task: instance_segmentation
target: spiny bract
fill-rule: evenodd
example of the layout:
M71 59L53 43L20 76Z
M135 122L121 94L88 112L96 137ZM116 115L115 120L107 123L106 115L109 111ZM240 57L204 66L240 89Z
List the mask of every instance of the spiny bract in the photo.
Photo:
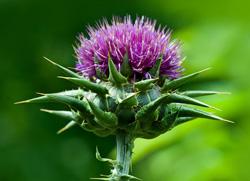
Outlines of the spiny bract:
M108 62L109 70L109 76L107 80L99 80L101 79L90 80L83 77L66 68L47 59L71 77L59 77L75 83L79 88L75 90L64 91L57 93L45 94L39 97L20 102L21 103L33 103L56 102L65 104L69 107L69 111L47 110L41 110L70 120L70 121L59 133L75 125L78 125L87 131L92 132L99 136L106 136L115 134L120 131L128 132L135 138L139 137L146 138L153 138L169 130L178 125L199 117L223 121L227 120L206 112L190 107L186 106L187 104L211 108L213 107L193 98L196 97L215 94L219 94L221 92L209 91L189 91L179 92L178 88L198 75L205 70L185 76L173 80L169 80L165 78L162 79L157 73L160 64L157 64L158 68L154 67L156 71L152 79L147 79L136 82L129 82L127 78L118 71L110 58Z
M156 31L155 24L144 18L138 18L133 25L129 17L125 17L124 22L114 21L111 26L106 22L101 25L97 30L90 28L90 40L80 36L80 44L76 51L78 59L77 69L81 74L76 73L46 58L50 62L65 72L69 77L60 77L80 86L75 90L49 94L45 94L39 97L21 102L24 103L30 103L57 102L65 104L69 107L69 111L61 110L41 110L71 120L59 133L77 124L84 129L100 136L116 135L120 131L128 132L134 138L140 137L145 138L153 138L167 131L180 124L200 117L217 120L228 121L210 113L186 106L193 105L210 108L212 107L198 100L194 99L196 97L221 93L213 91L189 91L181 92L177 89L204 71L200 71L192 74L180 77L180 66L181 62L178 45L170 41L170 34L159 28Z

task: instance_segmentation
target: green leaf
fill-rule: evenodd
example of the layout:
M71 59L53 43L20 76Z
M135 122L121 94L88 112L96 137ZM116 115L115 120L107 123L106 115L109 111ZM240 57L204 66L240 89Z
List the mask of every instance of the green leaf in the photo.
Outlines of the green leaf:
M129 64L129 60L128 55L129 54L125 53L122 64L121 63L121 67L120 71L122 75L126 77L130 77L132 73L132 70Z
M108 62L109 72L109 76L108 80L112 82L113 84L120 85L126 83L127 83L127 78L122 75L116 68L115 64L114 63L109 56Z
M165 101L163 102L168 103L182 103L195 105L199 106L212 108L217 109L213 107L200 101L189 97L184 95L181 95L173 93L173 94L168 93L165 95L169 95L165 98Z
M110 158L105 158L101 157L101 156L97 147L96 148L96 159L102 162L107 162L113 165L114 167L117 163L117 161L116 160L108 159Z
M77 78L82 78L82 76L64 67L60 65L45 57L43 58L46 60L57 67L64 71L65 73Z
M205 71L209 70L211 68L207 68L207 69L202 70L195 73L190 74L185 76L183 76L177 79L175 79L171 81L167 79L166 79L162 88L162 91L174 90L180 87L181 86L194 78Z
M181 106L177 109L179 109L179 116L182 117L188 117L205 118L215 120L223 121L226 122L233 123L233 122L220 117L204 111L199 110L194 108L182 106Z
M153 84L154 83L159 80L158 79L158 78L154 79L150 79L142 80L138 82L137 82L134 84L135 88L139 89L137 90L145 91L150 88L151 88L151 87Z
M96 118L97 123L104 127L109 128L111 128L117 125L118 124L118 120L115 114L110 112L106 112L101 109L93 103L90 101L88 101L89 104L93 114Z
M49 98L48 98L47 94L39 93L37 93L42 95L42 96L34 98L31 99L18 102L14 103L16 104L31 103L42 103L51 102L53 101ZM66 91L56 93L52 93L50 94L58 95L69 96L73 97L82 96L84 92L82 91L84 90L79 89L78 90L74 90Z
M75 120L76 116L77 115L75 115L70 111L53 110L41 109L41 111L45 112L58 116L62 118L71 120Z
M191 97L197 97L210 95L221 94L227 95L225 94L230 94L229 92L225 92L211 91L194 90L193 90L189 91L180 92L182 93L180 94Z
M80 78L65 77L61 77L60 75L60 78L73 82L73 83L83 87L96 93L102 95L108 94L108 90L103 86L99 84L92 82L89 80L83 78L79 79Z
M88 105L86 101L77 99L72 97L62 95L52 94L46 94L47 97L53 101L54 101L58 102L63 103L82 112L85 114L89 114L90 112Z
M18 104L31 103L44 103L51 102L51 98L50 100L47 96L42 96L38 97L22 101L17 102L14 104Z

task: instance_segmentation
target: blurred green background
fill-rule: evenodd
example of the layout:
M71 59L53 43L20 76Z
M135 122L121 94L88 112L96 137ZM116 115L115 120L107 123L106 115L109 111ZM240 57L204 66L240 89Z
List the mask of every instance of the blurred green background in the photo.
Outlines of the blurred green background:
M130 14L134 17L138 15L144 15L157 20L160 24L165 25L174 30L174 37L180 39L183 44L183 52L186 57L184 65L188 73L208 67L214 68L194 81L190 88L199 87L210 90L229 91L233 94L229 96L215 96L202 99L223 110L219 115L236 122L232 125L201 119L180 126L154 140L147 140L137 139L135 146L134 155L133 174L147 181L235 181L250 180L250 73L250 19L249 2L245 0L215 0L205 1L193 0L189 1L181 0L173 0L169 1L157 0L151 1L147 0L139 1L132 0L122 1L115 0L97 1L74 0L70 1L0 0L0 69L1 77L0 102L0 181L80 181L99 176L100 173L107 173L108 166L95 160L95 148L97 144L102 156L110 156L114 147L114 137L99 138L76 127L58 136L55 132L65 124L64 120L39 112L40 105L13 105L14 102L35 96L35 92L53 92L72 88L71 84L56 78L60 74L59 70L42 60L43 55L65 66L74 66L75 60L72 45L75 45L77 35L81 32L85 32L85 25L95 25L95 22L104 17L110 18L114 15L122 16ZM51 108L55 105L41 105Z

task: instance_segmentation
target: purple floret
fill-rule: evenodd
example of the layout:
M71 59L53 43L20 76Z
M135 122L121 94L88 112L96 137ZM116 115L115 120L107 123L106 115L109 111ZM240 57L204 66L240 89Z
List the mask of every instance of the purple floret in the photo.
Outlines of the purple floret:
M181 69L181 60L179 44L170 40L170 32L160 27L156 29L156 22L143 17L136 19L134 23L129 16L120 21L118 19L114 19L110 25L107 21L104 21L95 28L90 27L88 32L89 38L85 38L82 34L79 38L80 44L76 49L76 53L78 61L76 67L77 71L87 77L97 76L97 70L107 75L108 75L108 57L110 56L119 71L126 54L128 55L129 63L132 70L131 78L135 78L139 77L146 78L150 78L151 76L149 72L151 68L155 65L156 61L162 57L162 63L160 69L160 75L166 75L168 78L173 79L179 77Z

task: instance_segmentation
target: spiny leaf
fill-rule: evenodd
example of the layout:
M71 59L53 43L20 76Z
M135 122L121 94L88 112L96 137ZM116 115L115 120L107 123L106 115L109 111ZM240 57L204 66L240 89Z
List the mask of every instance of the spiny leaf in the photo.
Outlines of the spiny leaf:
M65 119L74 120L76 116L70 111L53 110L41 109L40 109L41 111L49 113L63 118Z
M90 111L88 107L88 105L86 101L77 99L72 97L62 95L52 94L47 94L46 96L53 101L60 102L70 106L71 107L83 112L87 114L88 113L90 113Z
M109 72L109 76L108 80L117 85L120 85L124 83L127 83L127 78L122 75L116 68L116 67L114 63L109 56L108 62Z
M106 158L101 157L100 153L99 152L98 147L96 147L96 159L102 162L106 162L111 163L114 167L117 163L116 160L114 160Z
M202 70L188 75L180 77L181 78L175 79L171 81L167 79L166 79L162 88L162 91L175 90L175 89L180 87L182 85L193 79L193 78L197 76L203 72L208 70L211 68L207 68L207 69Z
M134 84L135 88L141 90L141 91L145 91L151 87L152 83L154 83L159 79L157 78L155 79L150 79L142 80L138 82L137 82Z
M181 106L177 109L179 109L179 116L182 117L191 117L204 118L216 120L232 123L233 123L233 122L220 117L204 111L199 110L194 108L182 106Z
M68 80L72 82L89 90L91 90L91 91L96 93L99 94L103 95L108 94L108 90L103 86L99 84L97 84L88 80L83 78L79 79L80 78L64 77L60 76L60 78Z
M160 72L160 68L162 61L162 57L156 61L155 65L151 68L149 72L152 76L157 77L159 76Z
M57 131L57 134L60 134L65 131L71 128L77 124L75 121L71 121L67 124L61 129Z
M43 58L46 60L57 67L64 71L65 73L77 78L82 78L82 76L70 70L69 69L62 66L54 62L46 57Z
M185 95L191 97L197 97L210 95L221 94L230 94L229 92L225 92L211 91L194 90L193 90L189 91L185 91L180 93L183 95Z
M93 103L90 101L88 101L89 104L93 114L96 118L97 123L104 127L108 128L116 126L118 124L118 120L115 114L110 112L106 112L102 110Z
M42 96L34 98L31 99L18 102L14 103L16 104L29 103L44 103L53 101L51 99L47 97L47 94L42 94ZM63 92L53 93L51 94L57 95L70 96L75 97L83 95L83 91L80 89L76 90L64 91ZM37 93L40 94L42 93Z
M165 98L165 102L168 103L182 103L196 105L204 107L207 107L217 109L209 105L197 100L184 95L180 95L173 93L174 94L169 94L167 93L168 96Z
M127 77L131 76L132 72L132 70L129 64L129 60L128 55L129 54L125 53L122 64L121 63L121 67L120 71L123 76Z
M18 104L31 103L42 103L51 102L51 100L46 96L41 96L39 97L38 97L26 100L17 102L14 104Z

